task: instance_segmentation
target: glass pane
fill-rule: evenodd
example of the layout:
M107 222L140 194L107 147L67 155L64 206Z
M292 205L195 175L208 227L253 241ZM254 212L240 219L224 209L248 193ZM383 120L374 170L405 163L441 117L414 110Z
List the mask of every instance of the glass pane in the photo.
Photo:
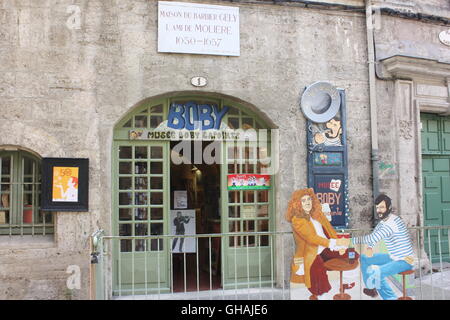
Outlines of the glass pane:
M157 105L159 106L155 106L151 107L151 108L150 112L153 113L163 113L163 106L161 105Z
M257 164L257 172L255 173L260 174L267 174L268 172L269 165L268 167L268 165L264 165L259 162Z
M229 246L232 247L239 247L241 243L241 238L240 236L236 236L236 237L231 236L230 238L229 236ZM241 232L240 225L240 221L233 221L229 223L229 232Z
M147 162L136 162L135 165L135 174L147 174L147 171L148 167Z
M144 114L148 113L148 109L146 106L143 110L142 108L142 112L141 110L140 114Z
M39 223L44 223L44 218L47 225L53 223L53 219L54 217L52 213L53 212L47 212L40 210L39 213L38 219Z
M140 224L135 224L135 236L144 236L148 235L148 228L147 224L139 223Z
M254 232L255 230L255 224L254 220L244 220L243 223L243 232Z
M131 119L127 121L123 126L125 128L131 128L132 122L131 124Z
M23 223L26 224L30 224L34 222L33 212L33 208L32 205L25 205L25 206L23 209Z
M132 203L132 193L128 192L126 193L119 193L119 205L131 205Z
M162 174L163 172L163 163L161 162L151 162L151 174Z
M268 246L269 244L269 235L263 235L259 237L260 239L259 238L260 243L260 246Z
M141 115L137 116L135 116L135 127L138 128L146 128L147 126L147 116Z
M24 158L24 166L23 171L24 175L33 175L33 167L34 161L28 158Z
M146 208L136 208L135 211L135 220L147 220L148 218L148 209Z
M121 252L131 252L132 250L132 240L122 240L120 241L121 247Z
M120 162L119 165L119 174L131 174L131 162Z
M229 224L229 232L241 232L240 223L240 221L238 220L236 221L230 221Z
M231 115L239 115L239 109L233 107L229 107L228 114Z
M268 201L269 191L267 190L258 190L257 193L258 194L257 196L258 202L268 202L269 200Z
M163 204L163 193L161 192L151 192L151 201L150 201L152 205L159 204Z
M151 223L151 235L162 235L163 233L163 223Z
M9 208L10 204L10 195L9 191L10 189L10 185L8 184L2 184L1 187L1 200L0 207L5 208Z
M123 146L119 147L119 158L122 159L131 159L132 157L132 148L129 146Z
M232 129L238 129L239 127L239 118L229 117L228 120L228 126Z
M160 125L163 120L163 118L162 116L158 116L152 115L150 118L150 128L156 128Z
M245 159L255 159L256 157L256 152L254 147L245 147L244 151L244 155Z
M27 192L26 191L23 195L23 205L26 206L31 206L33 203L33 193Z
M254 191L244 191L243 198L243 202L246 203L253 203L255 199L254 195Z
M163 157L163 151L162 147L158 146L152 146L151 149L151 158L154 159L162 159Z
M265 159L269 156L268 151L268 149L266 148L257 148L259 149L258 152L259 150L258 158L261 159Z
M147 177L139 177L135 178L135 188L136 190L140 190L144 189L144 190L148 189L148 182Z
M123 208L119 209L119 220L122 221L128 221L132 219L132 215L131 213L132 209L130 208Z
M162 235L163 233L163 223L151 223L150 228L151 235ZM151 249L152 251L156 251L159 250L159 251L163 250L163 240L162 238L160 239L152 239L151 242Z
M163 208L151 208L151 219L154 220L162 220L163 218Z
M229 164L228 167L228 173L231 174L237 174L241 173L241 167L240 169L241 165L240 164L232 163L234 164Z
M253 174L255 173L255 165L253 164L249 164L247 163L242 165L243 166L243 170L242 173Z
M236 147L228 147L227 152L227 159L232 160L239 159L240 157L240 149Z
M11 171L11 161L10 157L2 157L1 160L2 165L1 166L1 172L2 176L5 175L10 175Z
M163 177L151 177L150 180L151 185L151 189L163 189Z
M33 188L34 184L32 183L25 183L24 182L23 187L24 192L32 192L33 190Z
M265 220L260 220L257 222L258 226L258 230L256 231L263 232L268 232L269 228L268 229L269 221L264 219Z
M252 118L242 118L242 127L245 131L245 129L249 129L254 127L254 122Z
M135 251L146 251L147 246L146 245L146 240L144 239L136 239L135 242Z
M258 205L257 208L257 216L260 217L268 217L269 205Z
M245 246L251 246L251 247L255 246L255 236L251 236L247 235L242 237L244 247Z
M230 206L229 209L229 217L235 218L239 218L240 216L240 206Z
M238 203L240 202L239 195L239 191L229 191L229 203Z
M147 147L135 147L135 159L147 159Z
M132 187L132 182L131 178L127 177L120 177L119 180L119 189L122 190L130 190Z
M3 224L9 224L9 210L0 210L0 225Z
M135 205L147 205L148 203L148 196L146 192L136 192L135 195Z
M119 236L132 236L131 224L120 224L119 227Z

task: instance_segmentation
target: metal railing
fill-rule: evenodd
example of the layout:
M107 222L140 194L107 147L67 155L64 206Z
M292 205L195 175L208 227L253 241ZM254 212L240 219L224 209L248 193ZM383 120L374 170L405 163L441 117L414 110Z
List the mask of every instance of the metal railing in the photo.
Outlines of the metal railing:
M95 298L100 299L200 299L212 300L291 299L290 266L295 249L295 245L292 232L262 232L188 235L116 236L105 236L102 231L97 231L93 237L93 251L92 258L95 268ZM418 300L450 299L450 292L446 287L450 287L450 254L449 250L450 236L450 226L437 226L435 227L416 227L408 228L415 247L416 260L414 268L415 273L407 278L406 289L408 295ZM195 249L193 253L184 252L180 253L172 252L172 241L177 238L191 239L195 244ZM391 283L401 293L403 284L399 275L390 278ZM356 236L369 233L370 229L350 229L342 230ZM363 254L363 246L357 246L357 251Z

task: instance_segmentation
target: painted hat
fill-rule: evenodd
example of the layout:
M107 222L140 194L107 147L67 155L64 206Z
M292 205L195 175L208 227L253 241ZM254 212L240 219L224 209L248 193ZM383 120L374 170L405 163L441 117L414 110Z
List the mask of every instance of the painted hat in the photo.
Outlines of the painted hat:
M339 91L329 82L320 81L314 83L306 88L302 95L300 103L301 109L306 118L317 123L324 123L332 119L336 115L340 108L341 102Z

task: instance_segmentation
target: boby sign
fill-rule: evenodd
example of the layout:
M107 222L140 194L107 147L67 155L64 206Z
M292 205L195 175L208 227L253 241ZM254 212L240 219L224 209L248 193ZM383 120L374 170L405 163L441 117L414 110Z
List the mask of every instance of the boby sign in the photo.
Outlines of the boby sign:
M170 106L167 123L167 126L172 129L181 130L181 129L194 130L198 129L203 130L211 130L209 129L219 130L221 125L222 119L229 109L225 105L220 111L217 105L201 104L197 104L194 102L189 102L184 104L173 104Z

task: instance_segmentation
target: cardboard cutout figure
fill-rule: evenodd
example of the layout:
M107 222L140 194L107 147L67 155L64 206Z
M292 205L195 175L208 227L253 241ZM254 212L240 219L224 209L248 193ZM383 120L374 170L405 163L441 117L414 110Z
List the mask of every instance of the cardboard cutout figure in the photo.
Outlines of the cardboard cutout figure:
M342 256L338 251L349 246L349 240L344 238L339 239L336 232L322 211L322 207L312 188L296 190L291 197L285 217L287 221L291 222L296 245L296 249L291 266L291 282L298 283L304 283L311 293L310 299L315 300L323 294L328 292L331 288L324 263L330 259L339 258L345 258L348 253L347 249Z
M375 199L376 211L380 221L377 225L372 233L364 236L351 238L354 244L367 244L367 254L361 254L361 271L366 288L362 291L368 296L374 298L380 295L383 300L395 300L398 298L387 281L387 277L395 275L399 273L413 269L414 261L415 261L412 242L407 230L404 222L399 216L392 214L392 201L387 195L381 194ZM373 247L382 240L384 240L388 253L373 253Z

